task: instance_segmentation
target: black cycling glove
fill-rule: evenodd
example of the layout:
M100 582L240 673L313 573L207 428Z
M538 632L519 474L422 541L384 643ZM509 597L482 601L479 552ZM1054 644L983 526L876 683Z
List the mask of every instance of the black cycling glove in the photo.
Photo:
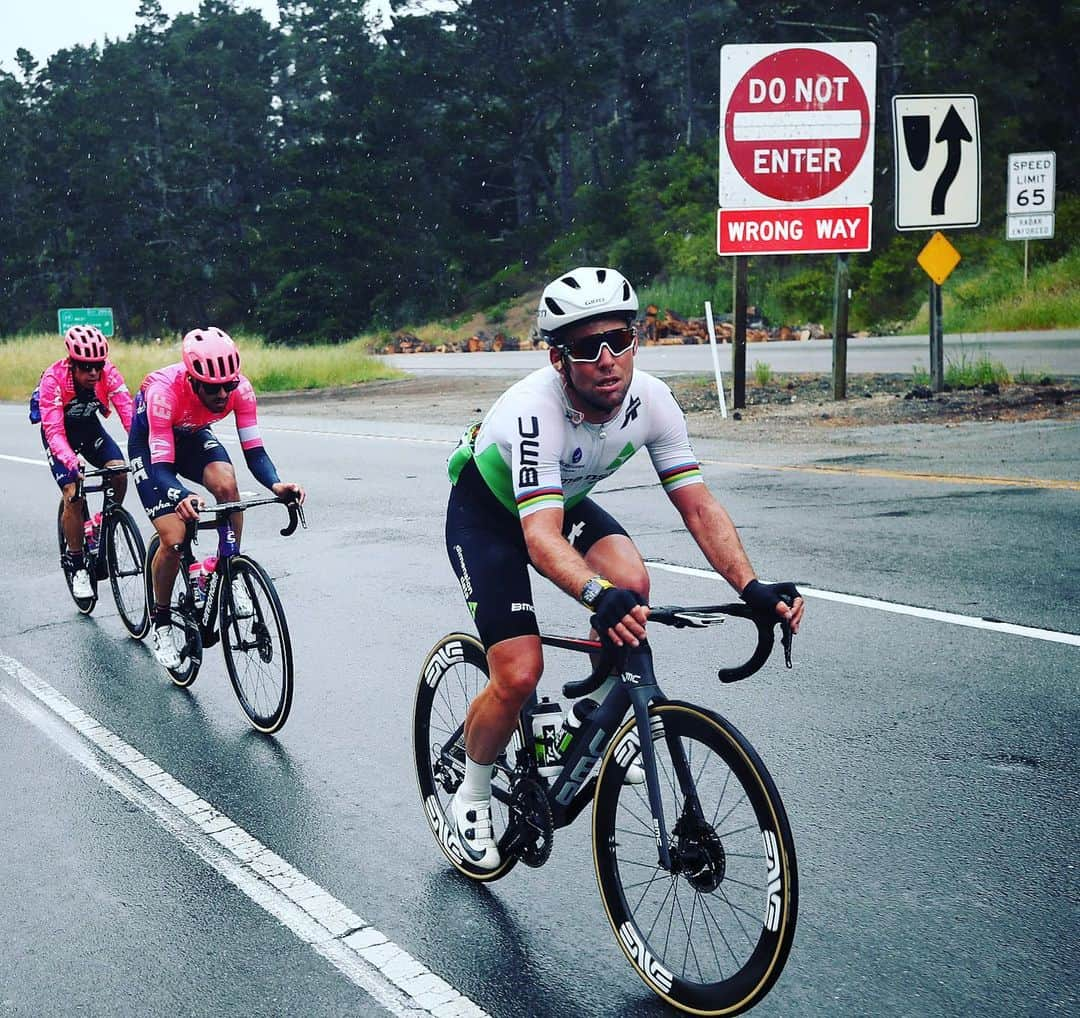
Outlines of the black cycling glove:
M591 623L603 643L609 644L608 630L618 625L635 606L647 603L635 592L625 588L610 587L604 589L596 598L593 605L595 611L591 618Z
M765 583L755 579L748 583L741 593L740 598L750 607L763 613L774 612L776 605L782 600L790 606L794 599L801 596L793 582Z

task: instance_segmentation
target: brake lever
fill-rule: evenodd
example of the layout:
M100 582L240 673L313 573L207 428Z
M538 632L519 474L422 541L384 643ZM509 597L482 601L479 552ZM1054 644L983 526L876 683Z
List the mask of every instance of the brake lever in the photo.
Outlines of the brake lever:
M794 634L787 619L780 619L781 633L781 640L784 653L785 665L787 669L792 669L792 646ZM793 602L791 598L784 596L780 599L790 608Z

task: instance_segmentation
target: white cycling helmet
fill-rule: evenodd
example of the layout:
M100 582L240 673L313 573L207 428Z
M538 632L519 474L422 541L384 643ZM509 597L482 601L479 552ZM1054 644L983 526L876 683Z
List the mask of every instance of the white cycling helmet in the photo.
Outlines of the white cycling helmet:
M636 315L639 305L636 293L624 276L615 269L596 267L580 267L558 277L544 289L538 308L537 324L540 335L548 342L558 346L558 330L581 321L601 316L618 315L626 318L629 323Z

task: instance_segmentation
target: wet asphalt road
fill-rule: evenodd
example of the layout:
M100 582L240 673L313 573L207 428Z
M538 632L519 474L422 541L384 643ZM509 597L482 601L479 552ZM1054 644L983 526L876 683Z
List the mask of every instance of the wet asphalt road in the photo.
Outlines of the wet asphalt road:
M292 630L298 685L291 719L275 740L249 732L215 650L190 692L174 689L143 646L126 638L107 593L90 619L76 615L54 560L54 488L21 407L0 406L0 655L20 663L215 806L494 1016L670 1015L638 980L616 947L595 890L586 816L557 836L552 860L539 872L520 867L492 888L478 887L450 873L427 830L413 779L409 728L416 673L431 643L470 622L442 550L443 463L462 422L435 428L300 417L279 406L263 412L266 441L282 474L309 487L309 530L282 540L273 510L251 516L244 544L274 575ZM722 688L711 675L724 633L652 632L664 691L724 712L758 747L785 797L799 852L801 903L794 950L779 983L754 1015L1067 1015L1078 1012L1077 747L1080 648L812 599L790 673L775 662L746 683ZM0 670L0 761L6 818L1 826L0 1016L59 1014L369 1015L383 1009L138 808L104 783L14 705L28 699L10 673ZM817 588L1080 634L1079 426L1042 423L970 429L881 430L838 447L770 449L697 441L709 483L732 513L760 575ZM631 462L598 496L637 539L647 560L700 567L705 564L655 484L646 460ZM653 603L706 603L729 598L721 583L654 569ZM1064 489L903 479L885 471L1071 480ZM585 617L569 600L537 583L537 612L557 630L583 632ZM882 475L828 474L752 468L820 463L876 468ZM567 658L552 654L541 691L557 691Z

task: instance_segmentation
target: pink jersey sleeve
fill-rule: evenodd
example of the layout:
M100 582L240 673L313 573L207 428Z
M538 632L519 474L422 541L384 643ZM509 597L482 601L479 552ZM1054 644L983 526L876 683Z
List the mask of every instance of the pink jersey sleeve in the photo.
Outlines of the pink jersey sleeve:
M233 399L236 424L241 446L245 451L263 446L257 415L257 404L254 390L250 382L245 376L241 375L241 383L234 395Z
M108 398L119 415L125 431L130 432L133 410L133 400L122 374L111 361L107 361L103 375L107 388Z
M62 372L69 371L66 361L61 361L49 367L42 376L40 387L40 405L43 429L47 444L54 457L70 469L76 469L79 461L67 438L64 414L65 402Z
M176 409L174 393L168 384L155 380L145 387L144 396L146 402L149 434L150 463L175 462L175 455L173 423Z

